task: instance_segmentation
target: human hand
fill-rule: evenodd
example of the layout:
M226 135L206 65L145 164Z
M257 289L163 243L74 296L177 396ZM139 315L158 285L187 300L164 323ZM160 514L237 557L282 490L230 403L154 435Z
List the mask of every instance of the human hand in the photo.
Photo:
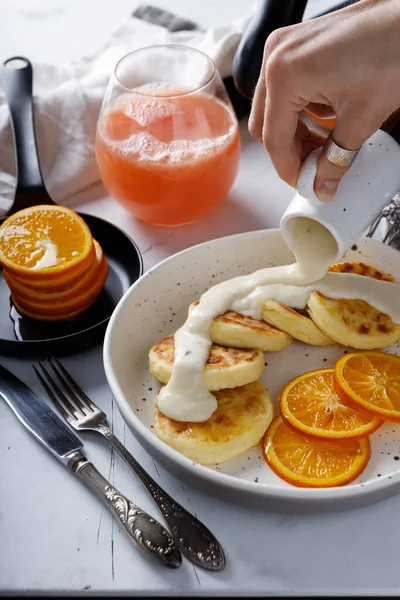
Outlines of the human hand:
M350 150L358 149L400 105L400 0L361 0L354 5L315 19L274 31L265 44L263 62L253 100L249 123L249 129L252 135L262 141L279 176L295 188L302 162L310 152L324 143L324 136L310 129L300 118L300 112L304 109L318 117L336 117L332 137L340 147ZM321 153L314 185L315 192L321 200L330 200L335 194L339 183L347 169L333 164Z

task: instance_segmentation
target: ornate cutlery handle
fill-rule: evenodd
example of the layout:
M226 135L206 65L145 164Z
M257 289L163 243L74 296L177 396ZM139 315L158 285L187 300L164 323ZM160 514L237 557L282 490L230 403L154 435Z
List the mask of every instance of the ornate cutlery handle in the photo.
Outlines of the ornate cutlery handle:
M110 444L126 462L143 483L153 498L168 524L183 555L193 563L208 570L217 571L224 569L226 563L224 553L218 541L205 525L167 494L148 474L107 426L99 425L95 428L107 439Z
M382 242L391 246L400 251L400 190L384 209L379 214L371 225L367 234L368 237L373 237L381 222L386 222L386 231L383 237Z
M180 552L173 539L163 526L114 488L82 454L78 453L75 458L68 463L69 468L90 488L95 492L105 505L118 520L132 540L136 542L141 549L167 567L175 568L180 566L182 558Z

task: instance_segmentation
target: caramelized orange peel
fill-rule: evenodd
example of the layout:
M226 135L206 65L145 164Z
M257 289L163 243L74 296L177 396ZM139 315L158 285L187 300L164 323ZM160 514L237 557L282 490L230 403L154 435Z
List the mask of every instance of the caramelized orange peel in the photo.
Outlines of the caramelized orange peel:
M280 399L280 415L272 423L265 434L263 442L264 458L274 472L284 480L294 485L304 487L331 487L346 484L356 479L365 469L371 455L369 437L385 420L400 422L400 357L386 352L372 350L347 353L337 360L334 368L326 368L308 372L292 379L283 389Z
M381 419L373 415L362 408L351 403L336 393L334 383L334 368L325 368L305 373L293 379L285 386L280 399L280 410L283 419L300 431L306 434L328 439L347 439L367 436L378 429L382 423Z
M376 417L389 421L400 422L400 357L385 352L375 351L351 352L341 357L335 365L335 387L339 396L346 402L369 412Z
M369 438L333 440L320 438L307 435L295 429L279 416L272 422L265 435L263 442L263 449L265 460L276 474L287 482L300 487L316 487L316 488L341 486L349 483L357 478L367 466L371 454Z

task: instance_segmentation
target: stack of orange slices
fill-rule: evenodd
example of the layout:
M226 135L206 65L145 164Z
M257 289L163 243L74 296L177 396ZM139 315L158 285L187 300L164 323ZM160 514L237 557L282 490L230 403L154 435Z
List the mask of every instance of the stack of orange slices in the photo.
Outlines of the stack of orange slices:
M280 415L272 422L265 435L263 443L264 457L274 472L289 483L302 487L332 487L346 484L357 478L367 466L371 454L369 436L378 429L384 420L400 421L400 357L379 351L362 351L343 355L332 368L319 369L296 377L285 386L280 398Z
M39 205L18 212L6 219L0 228L0 261L3 271L3 275L10 289L12 300L17 310L22 314L33 319L47 321L64 321L78 316L92 305L105 284L108 272L107 260L98 242L92 238L91 232L85 221L74 211L63 206Z

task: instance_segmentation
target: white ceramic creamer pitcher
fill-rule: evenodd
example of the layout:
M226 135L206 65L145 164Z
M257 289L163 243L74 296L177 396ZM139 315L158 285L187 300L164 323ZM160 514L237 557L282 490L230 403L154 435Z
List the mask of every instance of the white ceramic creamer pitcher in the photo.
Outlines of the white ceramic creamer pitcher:
M329 202L320 201L316 195L313 188L317 167L317 159L322 149L314 151L303 163L297 183L297 192L283 215L281 222L281 232L288 246L292 249L292 233L296 218L305 217L318 221L334 236L338 246L335 260L339 261L348 250L365 232L380 212L400 189L400 145L386 132L379 130L365 142L352 166L346 173L339 184L336 196Z

